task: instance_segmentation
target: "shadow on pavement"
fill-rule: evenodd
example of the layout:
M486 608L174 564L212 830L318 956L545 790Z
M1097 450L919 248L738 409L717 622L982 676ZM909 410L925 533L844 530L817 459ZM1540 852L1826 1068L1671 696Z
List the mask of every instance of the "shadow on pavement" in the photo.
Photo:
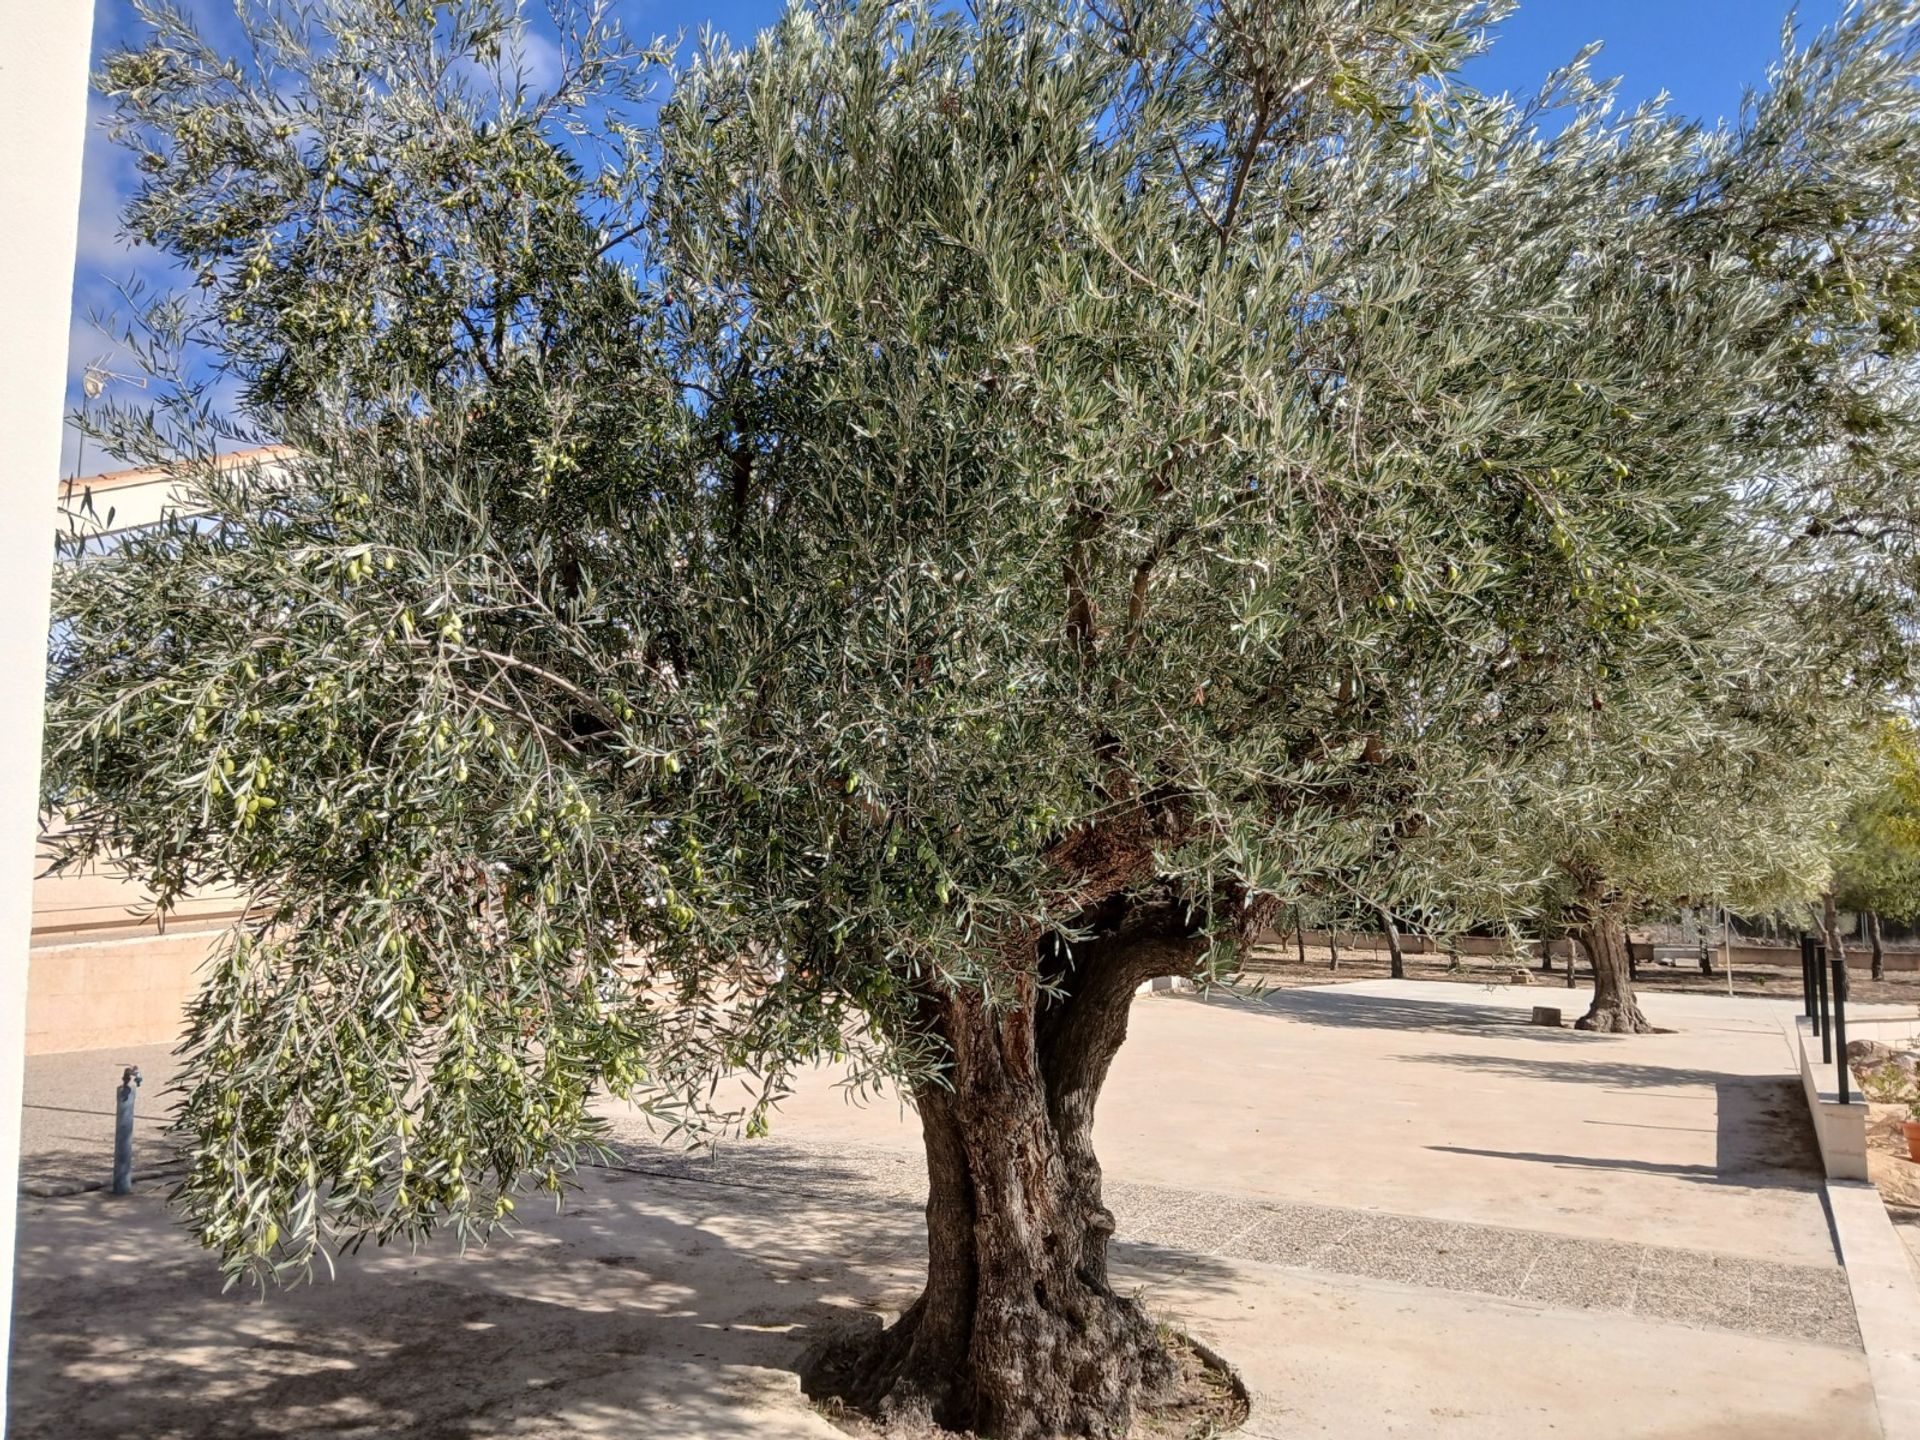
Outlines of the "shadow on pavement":
M1551 1044L1580 1046L1603 1045L1628 1038L1532 1025L1527 1011L1502 1006L1465 1002L1377 996L1330 985L1277 990L1259 994L1217 989L1203 995L1183 993L1161 996L1158 1003L1180 1003L1220 1007L1293 1019L1323 1027L1415 1031L1462 1035L1482 1035L1493 1030L1508 1038L1525 1038ZM1566 1004L1555 997L1566 992L1551 991L1540 1002L1569 1012ZM1586 1001L1583 992L1573 992L1580 1000L1579 1013L1583 1013Z
M1819 1189L1822 1172L1817 1146L1798 1081L1773 1077L1731 1077L1698 1071L1668 1070L1664 1081L1647 1078L1628 1083L1677 1085L1711 1084L1715 1090L1716 1151L1713 1165L1438 1145L1427 1147L1438 1152L1552 1165L1556 1167L1661 1175L1704 1184L1768 1188ZM1427 1057L1455 1062L1497 1057L1455 1057ZM1652 1074L1658 1067L1630 1067Z
M871 1324L917 1292L924 1256L923 1222L914 1202L848 1201L820 1193L835 1182L832 1165L817 1165L805 1196L615 1172L589 1172L558 1216L523 1201L524 1226L462 1257L449 1241L411 1252L368 1250L340 1262L339 1278L267 1294L221 1291L221 1276L151 1192L120 1200L96 1194L22 1205L9 1431L18 1440L238 1440L242 1437L544 1437L837 1436L802 1400L794 1368L810 1346L841 1325ZM1208 1288L1213 1262L1187 1255L1158 1262L1186 1288Z

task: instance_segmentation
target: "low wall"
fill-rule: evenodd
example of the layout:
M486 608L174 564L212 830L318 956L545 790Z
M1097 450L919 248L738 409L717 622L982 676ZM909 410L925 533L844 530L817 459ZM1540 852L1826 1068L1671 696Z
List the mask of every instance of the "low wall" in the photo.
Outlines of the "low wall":
M1855 1079L1848 1077L1848 1102L1842 1105L1839 1098L1840 1067L1845 1064L1845 1055L1835 1054L1833 1061L1822 1060L1822 1039L1814 1033L1812 1019L1799 1013L1784 1022L1790 1044L1798 1055L1800 1075L1826 1174L1832 1179L1869 1180L1866 1139L1868 1106ZM1892 1043L1920 1036L1920 1019L1910 1016L1879 1016L1853 1013L1850 1006L1846 1029L1847 1041L1869 1039Z
M1851 1083L1849 1103L1841 1104L1838 1097L1838 1065L1821 1060L1821 1039L1813 1033L1812 1021L1802 1014L1791 1018L1790 1040L1798 1054L1800 1075L1826 1176L1837 1179L1864 1180L1869 1179L1866 1144L1867 1104Z
M1799 963L1799 947L1737 942L1724 951L1716 946L1711 953L1716 971L1726 962L1738 969L1769 967L1795 971ZM1499 937L1461 936L1455 942L1460 955L1480 957L1510 957L1536 963L1540 954L1538 941L1522 941L1517 945ZM1387 952L1385 936L1376 932L1334 932L1340 951ZM1920 971L1920 950L1887 948L1883 952L1885 970L1901 972ZM1445 942L1427 936L1404 935L1400 945L1408 956L1445 953ZM1870 953L1863 945L1848 945L1848 963L1864 974L1870 962ZM1291 930L1275 930L1268 933L1263 943L1289 949L1298 943ZM1326 950L1330 932L1309 928L1304 937L1309 949ZM1655 947L1643 941L1634 941L1635 958L1639 964L1651 964ZM1548 951L1554 959L1563 959L1572 943L1564 937L1553 940ZM1664 945L1659 948L1672 952L1682 947ZM1680 956L1675 963L1687 963L1688 956Z
M30 952L26 1039L27 1054L169 1043L181 1037L185 1006L195 989L199 968L223 930L189 929L157 934L35 945Z
M152 915L150 902L134 884L111 874L41 876L35 881L32 943L28 953L27 1054L170 1043L182 1034L185 1006L195 992L200 965L242 909L236 895L212 890L184 897L164 925Z
M1331 935L1342 952L1367 951L1388 954L1388 945L1384 933L1357 931L1329 931L1309 929L1304 934L1308 949L1326 950ZM1515 954L1514 945L1503 937L1461 936L1454 942L1461 955L1509 957ZM1429 955L1446 953L1446 942L1433 937L1415 934L1402 934L1400 943L1403 954ZM1272 930L1265 935L1263 943L1279 947L1292 947L1298 944L1295 932L1288 930ZM1519 947L1520 958L1538 959L1538 943L1522 941ZM1555 941L1553 954L1565 954L1566 941Z

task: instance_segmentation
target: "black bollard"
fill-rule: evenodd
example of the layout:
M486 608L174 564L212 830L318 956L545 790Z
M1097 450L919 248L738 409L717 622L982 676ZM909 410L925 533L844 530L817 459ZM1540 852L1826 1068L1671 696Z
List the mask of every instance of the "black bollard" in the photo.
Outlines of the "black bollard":
M1827 973L1826 946L1820 942L1814 945L1816 991L1819 1017L1817 1022L1822 1043L1822 1064L1830 1064L1833 1060L1830 1000Z
M1800 937L1804 1006L1804 1013L1812 1023L1813 1034L1818 1035L1818 1018L1814 972L1813 941L1811 936L1803 932Z
M1847 1046L1845 1012L1849 983L1849 977L1844 959L1836 958L1831 961L1832 977L1832 1013L1836 1058L1838 1100L1843 1106L1850 1103L1850 1070L1846 1053Z

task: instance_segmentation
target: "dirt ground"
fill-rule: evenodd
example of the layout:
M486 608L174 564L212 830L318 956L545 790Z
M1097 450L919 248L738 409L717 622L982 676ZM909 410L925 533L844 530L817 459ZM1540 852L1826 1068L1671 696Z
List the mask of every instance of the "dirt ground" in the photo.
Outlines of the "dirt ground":
M1271 990L1386 977L1391 973L1386 949L1340 947L1337 968L1326 945L1308 945L1304 966L1290 936L1285 942L1257 945L1244 971L1247 981ZM1558 990L1567 989L1566 963L1555 959L1551 971L1543 971L1537 959L1522 962L1502 957L1462 955L1455 969L1445 954L1407 954L1404 959L1407 979L1488 985L1519 984ZM1728 977L1717 961L1711 978L1691 964L1640 964L1635 984L1642 993L1729 994ZM1854 1002L1920 1004L1920 972L1895 971L1882 981L1871 980L1868 955L1849 956L1850 997ZM1797 963L1775 967L1740 965L1734 969L1732 993L1737 996L1797 999L1801 982ZM1582 993L1591 991L1591 973L1583 963L1577 967L1573 989Z

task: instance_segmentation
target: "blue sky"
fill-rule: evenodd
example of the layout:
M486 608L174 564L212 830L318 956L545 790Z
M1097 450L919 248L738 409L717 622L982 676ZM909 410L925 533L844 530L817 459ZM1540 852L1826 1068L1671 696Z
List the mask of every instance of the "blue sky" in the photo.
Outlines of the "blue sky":
M1467 77L1484 90L1528 91L1591 40L1605 42L1595 72L1621 78L1621 100L1631 105L1665 91L1674 110L1711 121L1736 114L1744 87L1763 84L1768 66L1779 52L1780 27L1790 0L1524 0L1518 13L1504 25L1491 52L1476 63ZM111 345L87 321L91 312L116 306L115 283L137 275L155 286L170 283L171 273L156 257L131 250L118 238L117 208L133 180L130 166L96 129L87 145L68 372L69 405L79 403L81 377L89 363L117 364ZM707 24L743 39L772 20L781 0L628 0L621 13L630 31L651 34L692 34ZM127 0L96 0L95 55L135 33ZM1841 0L1801 0L1799 20L1803 28L1825 26L1839 12ZM77 451L71 435L63 459L63 473L73 474ZM230 13L230 4L203 0L186 8ZM98 457L79 457L84 472L103 468ZM96 99L91 112L97 121L103 112Z

